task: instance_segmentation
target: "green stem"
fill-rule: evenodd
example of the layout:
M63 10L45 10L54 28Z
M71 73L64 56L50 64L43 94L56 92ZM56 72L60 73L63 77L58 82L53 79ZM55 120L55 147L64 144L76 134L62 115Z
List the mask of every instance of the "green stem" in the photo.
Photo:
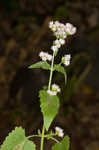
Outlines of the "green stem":
M52 63L51 64L51 68L49 80L48 89L50 90L52 78L53 73L53 69L54 59L54 53L53 51Z
M60 142L56 139L52 137L50 139L54 140L56 143Z
M40 150L43 150L44 140L44 132L45 128L43 124L42 132L41 141L41 145Z
M56 53L53 52L52 60L51 65L50 75L49 80L48 89L50 90L52 78L53 72L54 59L54 54ZM41 145L40 150L43 150L44 140L44 134L45 128L43 124L42 132L41 141Z
M27 137L28 139L34 137L42 137L39 135L31 135Z
M28 139L34 137L42 137L42 134L38 135L33 135L27 136ZM56 136L58 134L53 133L55 134L47 134L43 136L46 138L50 136L48 135L52 136Z

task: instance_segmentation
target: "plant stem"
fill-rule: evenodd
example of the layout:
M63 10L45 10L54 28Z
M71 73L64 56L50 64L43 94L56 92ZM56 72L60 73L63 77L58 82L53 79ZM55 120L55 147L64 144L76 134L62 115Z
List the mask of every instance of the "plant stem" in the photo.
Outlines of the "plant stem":
M54 140L56 143L60 142L56 139L52 137L50 139Z
M52 78L53 73L53 69L54 59L54 51L53 54L51 66L50 75L49 80L48 89L50 90Z
M53 69L54 59L54 51L53 53L51 65L50 75L49 80L48 89L50 90L52 78L53 73ZM45 128L43 124L42 132L41 141L41 145L40 150L43 150L44 140L44 134Z
M34 137L42 137L39 135L31 135L27 137L28 139Z
M44 132L45 128L43 124L42 132L41 141L41 145L40 150L43 150L43 147L44 143L43 145L44 141Z

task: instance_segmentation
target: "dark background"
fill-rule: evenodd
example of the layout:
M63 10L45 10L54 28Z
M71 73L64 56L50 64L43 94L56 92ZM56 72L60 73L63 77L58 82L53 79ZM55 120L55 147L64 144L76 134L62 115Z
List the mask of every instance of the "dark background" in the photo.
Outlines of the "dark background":
M62 92L59 96L61 101L60 111L52 125L52 130L56 126L61 126L64 130L65 134L71 136L71 150L98 150L99 148L99 93L98 95L99 87L99 19L99 0L45 0L1 0L0 3L0 143L2 143L5 137L15 126L23 126L26 130L26 134L36 133L37 129L42 127L42 119L39 104L38 92L41 87L47 84L48 80L49 72L44 71L39 69L29 70L28 66L36 62L40 59L38 55L41 50L50 52L51 54L50 48L54 39L55 39L52 34L48 27L49 21L54 20L58 20L63 23L69 22L77 27L77 33L66 40L66 44L60 50L59 54L55 61L57 63L59 62L62 55L70 53L72 55L71 64L69 67L65 68L67 73L68 77L67 85L64 84L64 79L62 75L55 73L53 80L61 86ZM44 146L48 150L52 143L46 141L47 145ZM39 141L35 138L35 142L39 145Z

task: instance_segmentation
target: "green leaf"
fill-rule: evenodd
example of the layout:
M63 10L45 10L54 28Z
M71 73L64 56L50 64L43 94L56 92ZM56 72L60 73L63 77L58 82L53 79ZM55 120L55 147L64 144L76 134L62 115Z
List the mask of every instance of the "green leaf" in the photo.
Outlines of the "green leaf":
M27 140L24 145L22 150L35 150L36 148L35 149L35 144L31 141Z
M53 70L55 70L63 74L64 74L65 80L65 84L67 80L67 78L66 72L64 68L64 67L59 64L54 64Z
M15 130L14 130L10 133L9 134L6 138L4 142L1 146L0 150L35 150L35 144L31 141L29 141L25 135L25 132L23 128L21 127L16 127Z
M16 150L23 150L23 148L24 142L23 142L19 144L13 149Z
M46 129L47 130L48 130L53 120L58 112L59 104L59 99L56 95L52 96L49 95L45 90L41 90L39 94L40 100L40 104L41 110L43 114L44 125Z
M9 134L6 138L4 142L1 146L0 150L14 150L14 149L18 144L21 149L21 143L22 145L26 138L25 136L25 132L24 129L20 127L16 127L15 130L14 130L10 133Z
M68 136L65 136L61 142L55 144L52 148L52 150L69 150L70 140Z
M41 68L46 70L50 70L51 67L50 64L49 64L45 61L40 61L36 63L29 66L30 69L37 68Z

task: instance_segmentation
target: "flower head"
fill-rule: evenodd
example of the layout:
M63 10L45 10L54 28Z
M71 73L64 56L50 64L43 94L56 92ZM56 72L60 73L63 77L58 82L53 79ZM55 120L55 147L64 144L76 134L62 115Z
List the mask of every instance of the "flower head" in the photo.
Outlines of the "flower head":
M59 22L60 21L52 21L50 22L49 23L49 27L53 32L56 37L56 40L54 41L52 47L51 45L51 50L55 53L57 54L58 50L61 46L65 44L65 38L66 40L67 36L72 35L76 33L76 26L75 28L72 24L68 23L64 24ZM68 64L66 65L69 65L69 61L67 62Z
M65 40L63 39L59 39L59 43L60 41L61 45L64 45L65 44Z
M48 90L47 89L47 93L52 96L55 95L57 95L57 92L56 91Z
M47 90L47 93L50 95L57 95L57 93L61 91L59 86L55 84L52 84L52 86L51 90Z
M62 61L64 65L68 66L70 63L71 55L69 53L67 56L66 54L63 58L62 56Z
M63 137L64 135L63 129L62 129L59 127L55 127L56 132L59 137Z
M66 44L65 43L65 40L63 39L57 39L53 42L53 46L51 46L51 50L54 52L57 52L58 50L61 46L62 45Z
M60 88L57 84L52 84L52 91L60 92L61 91Z
M76 26L75 28L72 24L69 23L66 23L66 30L67 34L71 35L75 34L77 29L76 30Z
M61 46L61 44L59 40L57 38L54 42L54 45L58 48L62 47Z
M41 51L39 54L39 55L43 61L48 61L46 60L51 61L52 59L52 55L49 54L45 52Z
M58 47L56 45L52 45L54 46L51 46L51 50L54 52L57 52L58 51Z
M49 24L49 28L52 28L53 26L53 21L50 21Z
M53 31L55 36L59 39L60 38L65 39L66 38L65 25L59 22L60 21L54 21L56 22L51 21L49 24L49 28Z
M66 23L66 25L63 25L65 24L58 22L60 21L54 21L56 22L51 21L49 24L49 28L54 32L54 35L58 38L56 39L61 39L59 38L64 39L69 35L72 35L76 33L76 27L75 27L71 24L70 23Z

